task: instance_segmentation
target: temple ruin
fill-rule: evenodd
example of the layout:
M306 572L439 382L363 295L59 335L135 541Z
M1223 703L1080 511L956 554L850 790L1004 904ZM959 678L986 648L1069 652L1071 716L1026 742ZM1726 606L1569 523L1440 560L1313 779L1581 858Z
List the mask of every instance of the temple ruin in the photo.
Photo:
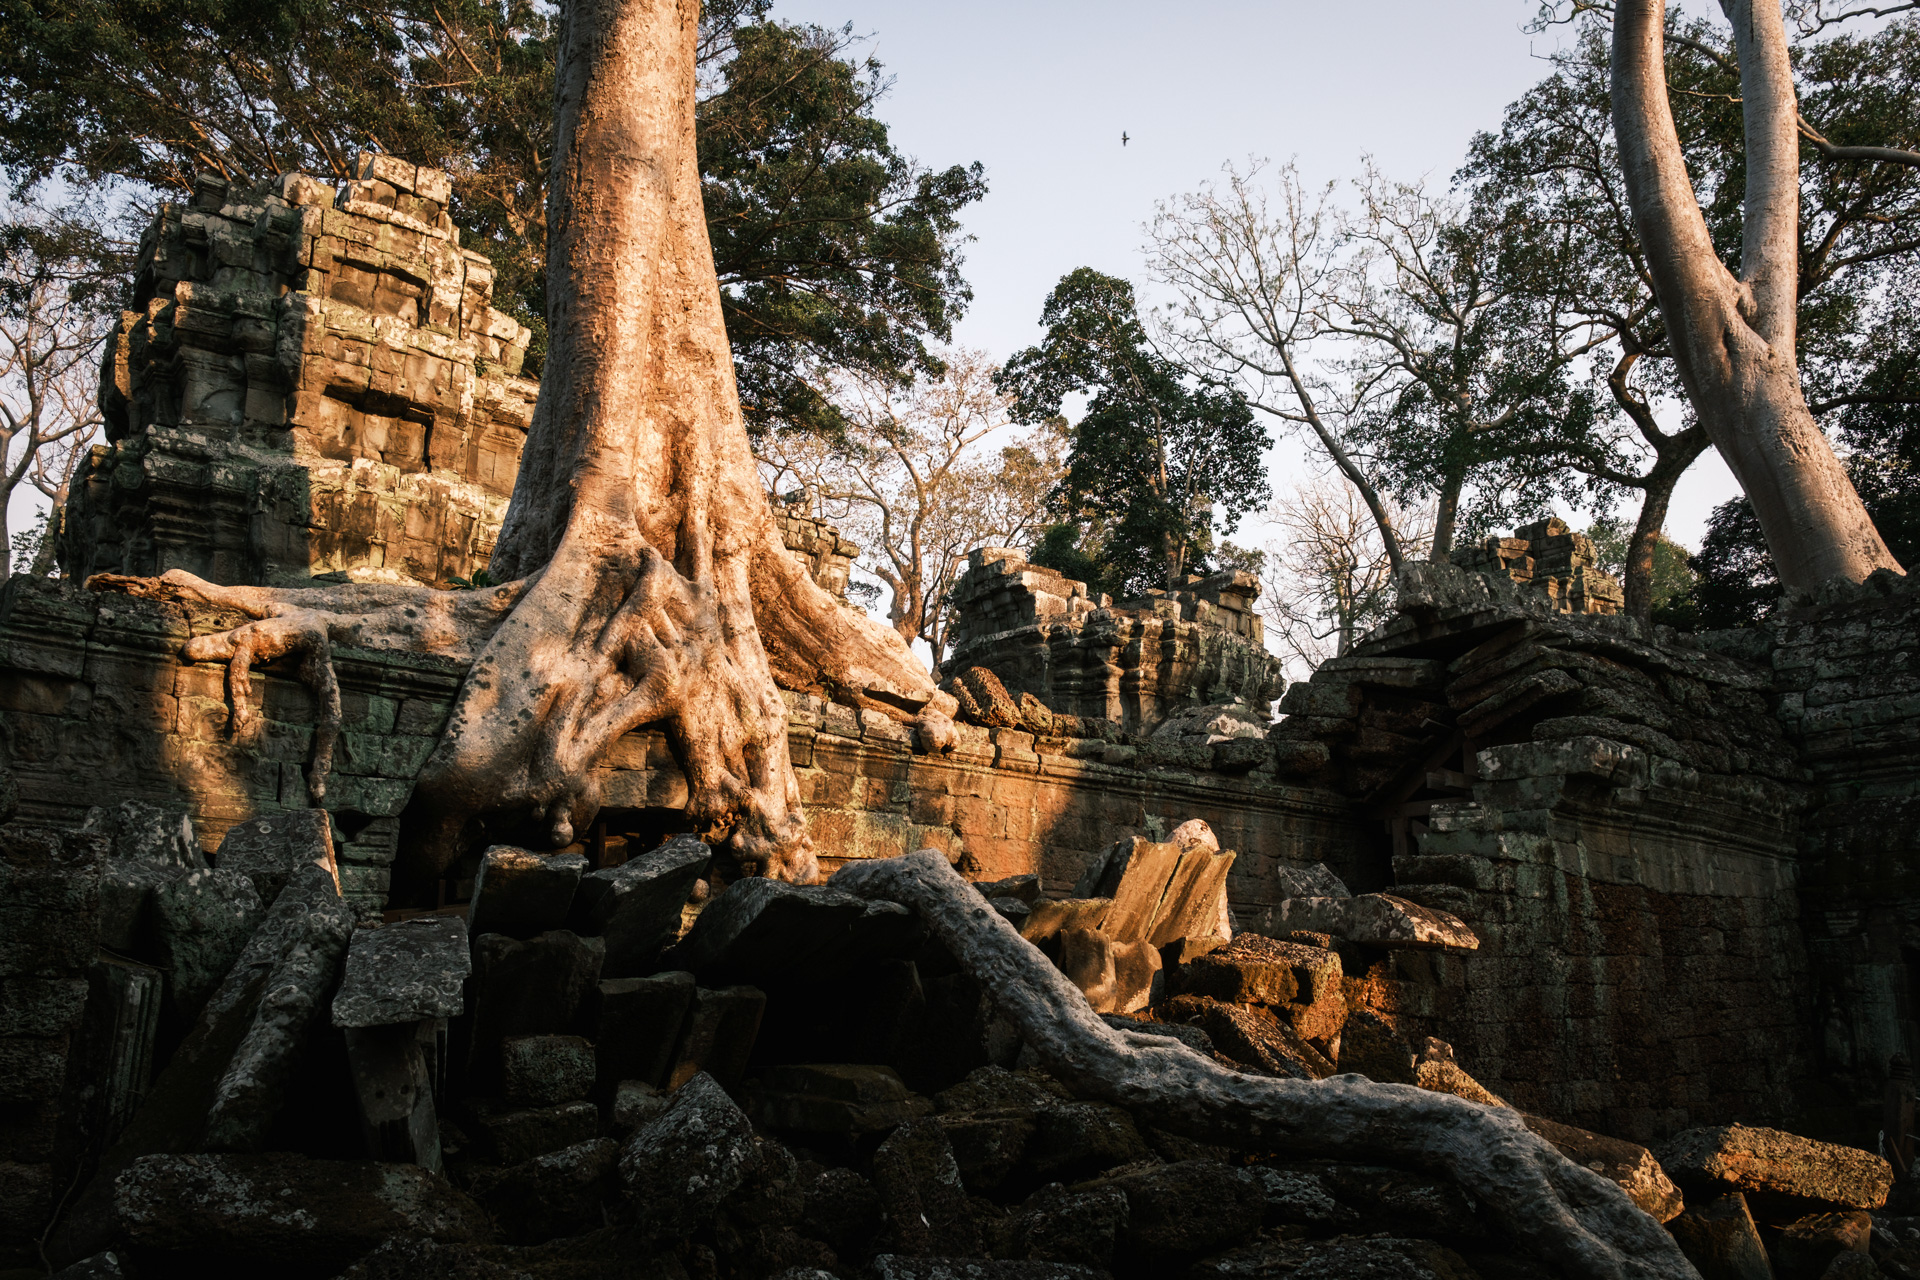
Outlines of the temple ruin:
M1048 1037L1128 1080L1102 1029L1208 1089L1248 1080L1402 1083L1534 1135L1626 1195L1650 1229L1694 1258L1750 1247L1774 1276L1920 1275L1920 1232L1907 1241L1914 1059L1919 1050L1920 595L1892 574L1790 601L1763 627L1689 636L1638 626L1584 537L1549 519L1402 574L1394 617L1290 689L1264 646L1254 579L1228 571L1119 603L999 547L969 557L944 685L960 706L949 750L839 688L786 689L787 744L826 885L734 877L686 817L689 781L666 732L642 725L599 761L597 820L557 850L504 823L487 827L429 884L395 877L420 822L413 783L445 731L466 668L445 657L335 644L340 727L323 804L314 806L307 772L326 710L298 659L243 672L253 721L238 725L228 663L188 659L185 642L234 625L230 610L87 589L89 575L183 569L223 585L355 581L472 589L499 533L538 388L521 374L529 333L491 305L492 269L451 227L448 175L373 155L338 189L297 173L251 191L210 180L156 217L100 389L109 427L70 503L58 581L15 576L0 596L0 1028L4 1265L126 1267L64 1274L523 1275L1006 1277L1345 1275L1535 1277L1604 1273L1584 1255L1531 1248L1522 1193L1471 1192L1455 1166L1290 1155L1286 1127L1251 1104L1247 1142L1144 1103L1130 1109L1041 1070ZM779 535L811 580L842 599L856 547L776 502ZM996 991L961 963L974 946L1026 979ZM955 874L979 889L949 911Z

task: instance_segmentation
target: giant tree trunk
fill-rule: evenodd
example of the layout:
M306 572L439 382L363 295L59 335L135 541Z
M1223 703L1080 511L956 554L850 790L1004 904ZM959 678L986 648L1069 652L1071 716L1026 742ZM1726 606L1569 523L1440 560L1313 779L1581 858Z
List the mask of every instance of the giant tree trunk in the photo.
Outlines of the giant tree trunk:
M1804 402L1795 352L1798 278L1798 143L1796 102L1780 0L1721 0L1734 29L1741 73L1747 164L1742 269L1738 279L1720 262L1688 176L1670 108L1664 72L1664 0L1620 0L1613 34L1612 87L1614 120L1630 203L1662 312L1672 335L1677 370L1697 415L1754 506L1783 583L1804 590L1836 576L1858 581L1880 567L1900 571Z
M236 604L261 621L189 644L189 656L252 660L302 651L325 684L325 648L336 641L421 649L422 614L445 623L437 647L475 657L443 738L418 780L416 798L435 819L428 837L405 850L414 876L437 874L460 849L460 832L477 815L502 812L541 820L555 845L567 844L599 809L594 766L613 741L643 723L663 726L689 784L689 810L751 870L806 883L816 871L787 748L782 689L826 688L850 703L919 722L922 749L951 746L950 702L897 634L821 590L779 540L743 426L703 212L694 143L694 79L699 0L572 0L562 14L556 96L558 146L550 185L548 279L550 348L541 393L492 571L511 585L489 592L223 589L176 572L133 590Z

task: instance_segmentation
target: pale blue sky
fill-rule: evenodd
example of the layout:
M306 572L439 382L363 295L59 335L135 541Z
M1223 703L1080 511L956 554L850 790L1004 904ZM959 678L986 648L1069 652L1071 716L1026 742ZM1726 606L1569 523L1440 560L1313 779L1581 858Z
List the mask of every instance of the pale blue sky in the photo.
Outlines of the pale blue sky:
M1141 230L1158 200L1198 187L1230 160L1297 157L1308 179L1350 178L1370 153L1388 175L1446 183L1475 131L1498 126L1504 106L1548 71L1543 59L1563 33L1530 34L1521 28L1538 11L1534 0L1363 0L1359 3L1190 1L1176 5L1119 0L989 0L951 6L882 0L780 0L776 16L834 26L850 21L896 81L880 110L900 148L930 165L983 161L992 194L966 214L968 275L976 298L956 337L1001 359L1035 339L1041 300L1060 275L1083 264L1142 282ZM1695 546L1709 509L1737 491L1723 465L1710 454L1684 480L1673 509L1670 534ZM1270 467L1276 486L1290 487L1308 461L1298 443L1281 442Z

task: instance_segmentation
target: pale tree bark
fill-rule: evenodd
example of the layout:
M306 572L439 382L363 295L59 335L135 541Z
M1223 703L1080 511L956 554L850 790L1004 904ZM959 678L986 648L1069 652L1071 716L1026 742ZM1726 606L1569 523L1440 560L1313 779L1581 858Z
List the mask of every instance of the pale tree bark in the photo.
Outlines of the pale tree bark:
M1795 353L1798 275L1799 119L1779 0L1722 0L1734 32L1741 77L1747 161L1742 262L1737 279L1719 260L1687 173L1667 94L1663 52L1665 0L1620 0L1613 29L1612 108L1628 196L1662 312L1670 329L1677 370L1700 422L1742 485L1765 533L1780 579L1786 586L1808 590L1835 576L1857 581L1882 568L1901 573L1805 403Z
M748 871L808 883L816 869L788 753L782 689L825 688L849 703L917 721L922 749L952 746L951 702L896 634L819 589L779 540L742 423L702 205L693 137L698 0L572 0L562 15L556 97L558 152L549 189L549 358L523 462L491 567L509 586L466 594L364 587L299 590L217 588L176 571L134 590L235 604L260 621L188 644L188 656L247 662L303 653L321 688L331 685L328 646L343 642L474 656L443 739L418 778L414 800L432 816L432 831L408 852L414 878L444 870L476 815L502 812L540 820L556 846L568 843L598 812L594 765L619 736L645 723L662 727L688 780L688 810ZM316 801L325 774L316 750Z
M834 875L831 885L859 896L901 903L915 910L962 968L975 978L1048 1071L1080 1095L1113 1102L1159 1128L1199 1141L1255 1150L1402 1163L1450 1177L1485 1208L1509 1240L1579 1280L1697 1280L1697 1274L1659 1223L1632 1203L1618 1184L1570 1160L1525 1126L1518 1112L1408 1085L1380 1084L1350 1073L1316 1081L1258 1077L1230 1069L1163 1037L1114 1030L1093 1012L1084 995L933 849L902 857L854 863Z

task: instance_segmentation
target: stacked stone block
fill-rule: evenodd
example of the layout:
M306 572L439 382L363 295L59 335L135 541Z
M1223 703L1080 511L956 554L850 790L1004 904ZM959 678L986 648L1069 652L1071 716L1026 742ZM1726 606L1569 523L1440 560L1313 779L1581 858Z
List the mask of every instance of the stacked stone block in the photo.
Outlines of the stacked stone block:
M100 394L107 435L73 489L62 551L63 572L78 578L102 570L148 575L179 567L220 583L298 584L323 578L445 585L485 568L513 484L538 385L520 376L529 330L492 306L493 272L486 256L463 248L447 211L452 179L442 172L370 153L338 189L299 172L250 189L203 174L190 204L164 204L144 238L131 303L110 343Z
M1450 562L1471 571L1503 575L1543 596L1554 612L1602 615L1618 613L1624 606L1624 593L1618 581L1598 568L1597 550L1588 536L1574 532L1556 516L1516 528L1511 537L1489 537L1479 546L1455 550Z

